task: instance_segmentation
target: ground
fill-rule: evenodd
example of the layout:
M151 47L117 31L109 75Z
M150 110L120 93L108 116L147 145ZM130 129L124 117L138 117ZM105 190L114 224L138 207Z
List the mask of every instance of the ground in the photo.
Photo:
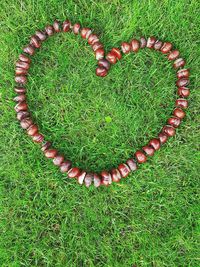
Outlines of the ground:
M5 0L0 3L1 30L0 37L1 92L0 97L0 218L0 266L16 267L21 266L113 267L200 267L197 239L198 231L197 223L198 205L197 190L199 183L199 159L198 144L200 139L199 126L199 96L198 87L200 80L198 75L200 63L199 43L200 7L199 1L194 0L172 1L147 1L103 0L61 1ZM36 29L42 29L56 18L63 21L68 18L74 23L78 21L83 25L93 28L95 32L99 34L107 52L114 46L119 47L122 41L129 41L133 38L153 35L162 40L171 41L185 59L191 72L191 92L187 114L175 136L159 151L133 174L119 183L109 187L93 188L88 189L77 184L75 180L68 180L41 152L38 145L34 144L19 126L14 109L14 65L20 52ZM135 151L147 143L149 139L155 137L172 112L176 97L175 72L165 56L150 50L142 50L136 54L127 55L112 68L108 76L103 79L95 76L96 63L91 49L81 38L69 33L54 36L44 43L42 48L33 58L29 77L27 97L33 117L48 140L52 140L55 147L82 168L97 172L103 169L109 169L132 156Z

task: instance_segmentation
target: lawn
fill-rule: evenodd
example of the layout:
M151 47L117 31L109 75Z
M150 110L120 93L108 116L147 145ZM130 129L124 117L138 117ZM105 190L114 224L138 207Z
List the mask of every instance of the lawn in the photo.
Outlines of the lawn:
M200 58L200 4L198 0L161 1L89 0L65 1L3 0L0 4L0 65L1 69L0 116L0 266L5 267L31 266L70 267L200 267L198 244L198 192L200 167L200 155L198 148L200 137L199 125L200 121L199 110L200 96L198 91ZM122 41L129 41L142 35L147 37L153 35L162 40L171 41L185 59L191 72L189 107L187 114L175 136L133 174L110 187L88 188L79 186L75 180L69 180L42 153L38 145L34 144L19 126L14 109L14 65L20 52L36 29L42 29L57 18L62 21L68 18L74 23L78 21L84 26L92 28L100 37L107 52L113 47L119 47ZM176 97L175 72L166 57L154 51L147 49L124 56L122 60L112 67L108 75L103 79L95 75L96 62L91 49L84 40L70 33L56 35L48 39L33 58L27 89L28 101L33 117L48 140L52 140L55 147L79 166L88 170L98 172L104 169L109 169L132 156L135 151L145 145L149 139L155 137L171 115Z

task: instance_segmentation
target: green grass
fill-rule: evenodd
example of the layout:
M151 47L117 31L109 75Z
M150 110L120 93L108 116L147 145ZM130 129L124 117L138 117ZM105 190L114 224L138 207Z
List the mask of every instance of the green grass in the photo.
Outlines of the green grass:
M199 107L200 99L198 90L199 82L200 51L199 46L200 4L197 0L169 1L127 1L123 0L77 1L33 1L3 0L0 4L0 65L1 69L0 122L0 266L7 267L29 266L104 267L200 267L197 235L199 233L197 224L198 210L197 190L199 183L199 159L198 144L200 139L199 126ZM106 51L134 37L154 35L163 40L170 40L187 61L187 65L191 70L191 95L189 99L190 105L187 115L174 137L152 158L137 171L119 184L114 184L108 188L102 187L97 189L81 187L73 180L67 180L51 162L44 157L39 148L25 134L16 121L13 102L14 92L14 64L23 47L37 28L43 28L47 23L51 23L55 18L62 20L69 18L73 23L79 21L82 25L92 27L104 43ZM147 143L149 139L156 136L173 110L175 97L175 72L163 56L155 51L143 50L136 55L132 54L126 56L112 68L108 76L103 79L95 76L96 63L91 49L82 39L71 34L59 34L47 40L40 51L34 56L30 73L27 96L32 115L47 139L52 140L55 147L82 168L94 171L109 169L130 157L136 150Z

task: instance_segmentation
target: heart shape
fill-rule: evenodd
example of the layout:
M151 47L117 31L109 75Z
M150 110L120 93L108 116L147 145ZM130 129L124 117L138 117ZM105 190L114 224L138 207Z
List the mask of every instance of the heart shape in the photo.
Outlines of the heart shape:
M189 84L189 70L184 68L185 64L185 60L179 56L180 54L178 50L172 50L172 44L169 42L163 42L152 36L148 38L141 37L140 40L134 39L129 42L122 42L121 49L117 48L112 48L110 52L105 56L103 45L99 40L98 36L92 32L91 28L82 28L78 22L73 25L68 19L61 24L57 19L53 24L46 26L44 31L38 30L31 38L30 42L23 50L24 53L20 54L19 59L16 63L15 76L15 81L18 85L15 87L15 91L18 95L13 100L18 103L15 107L17 114L17 118L20 122L22 128L25 129L34 142L41 144L41 149L47 158L53 159L54 165L58 166L63 173L67 173L68 178L76 178L80 184L85 184L88 188L94 182L95 187L102 185L108 186L113 182L118 182L123 178L127 177L129 173L134 171L138 168L139 164L146 162L148 156L153 156L156 151L171 137L175 135L175 130L180 124L185 115L184 109L188 108L188 102L185 98L189 97L190 91L186 86ZM45 140L43 134L40 133L37 125L33 123L30 114L26 100L26 88L24 87L27 82L27 76L31 61L30 56L34 55L36 49L40 48L43 41L55 33L64 32L69 32L71 31L76 35L80 34L82 38L87 40L94 52L99 65L96 69L96 76L105 77L108 73L111 66L115 64L121 59L123 54L127 54L131 52L137 53L139 49L150 48L159 51L163 54L167 55L167 59L173 62L173 67L177 70L177 78L176 85L178 89L177 93L179 97L176 101L172 117L170 117L156 138L151 139L148 144L142 147L142 149L135 152L134 156L110 171L102 171L100 175L95 173L89 173L76 167L72 167L71 161L64 159L64 156L59 154L57 150L51 147L51 142Z

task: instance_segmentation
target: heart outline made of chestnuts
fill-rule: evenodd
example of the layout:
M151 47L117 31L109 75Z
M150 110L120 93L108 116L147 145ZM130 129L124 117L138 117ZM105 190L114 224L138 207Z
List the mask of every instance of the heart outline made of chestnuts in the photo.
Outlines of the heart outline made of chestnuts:
M94 34L90 28L82 28L78 22L73 25L69 20L65 20L62 24L56 19L52 25L47 25L44 30L37 30L31 38L30 43L25 47L16 64L15 75L15 82L19 85L15 87L15 91L18 95L13 99L18 104L14 107L17 114L17 118L20 122L22 128L26 130L28 135L32 138L34 142L41 144L41 149L47 158L53 159L53 163L60 168L61 172L66 173L69 178L76 178L79 184L85 184L88 188L93 182L95 187L102 185L108 186L113 182L118 182L123 178L127 177L129 173L137 170L139 164L146 162L148 156L153 156L156 151L168 140L168 138L175 135L175 130L180 124L185 115L184 109L188 108L188 102L186 99L190 93L190 89L186 87L189 83L189 69L182 69L185 65L185 60L179 56L180 54L178 50L172 50L173 45L169 42L163 42L152 36L147 39L142 36L139 40L133 39L129 42L123 42L120 49L115 47L105 56L103 45L96 34ZM168 60L172 61L175 69L179 69L177 72L177 78L176 85L178 88L177 95L182 98L176 100L173 112L173 116L169 118L166 124L156 138L151 139L147 145L143 146L141 150L136 151L133 157L128 159L125 163L119 164L117 168L112 169L110 172L103 170L100 174L87 172L76 167L72 167L72 161L65 159L63 155L59 155L57 150L51 147L51 142L45 140L44 135L40 133L38 127L31 118L26 99L26 90L25 85L27 82L27 76L31 61L30 57L34 55L36 49L40 48L43 41L54 34L61 32L72 32L76 35L80 34L82 38L86 39L94 51L98 66L96 69L96 76L105 77L108 73L110 66L116 63L122 58L122 54L127 54L131 52L137 53L139 49L147 48L159 51L163 54L167 55Z

